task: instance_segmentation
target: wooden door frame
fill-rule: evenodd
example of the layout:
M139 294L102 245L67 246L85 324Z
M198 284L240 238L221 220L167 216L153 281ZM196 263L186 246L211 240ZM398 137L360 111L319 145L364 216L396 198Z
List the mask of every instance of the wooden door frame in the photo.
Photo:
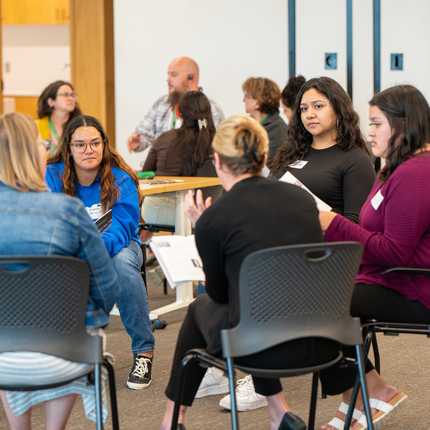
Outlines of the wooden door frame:
M79 97L78 101L83 113L97 118L106 129L111 145L115 146L115 93L114 70L114 37L113 14L113 0L70 0L70 41L71 63L71 81Z

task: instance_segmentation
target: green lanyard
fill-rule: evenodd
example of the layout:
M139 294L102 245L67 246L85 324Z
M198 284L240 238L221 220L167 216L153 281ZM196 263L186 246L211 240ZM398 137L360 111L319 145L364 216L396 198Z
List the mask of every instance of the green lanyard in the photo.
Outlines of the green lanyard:
M58 144L62 143L61 142L61 139L55 129L51 121L50 116L49 118L49 124L50 128L57 139L58 140Z
M177 113L177 105L172 106L172 129L175 129L176 122L178 114Z
M266 115L264 118L259 121L261 125L266 119L267 119L269 115Z

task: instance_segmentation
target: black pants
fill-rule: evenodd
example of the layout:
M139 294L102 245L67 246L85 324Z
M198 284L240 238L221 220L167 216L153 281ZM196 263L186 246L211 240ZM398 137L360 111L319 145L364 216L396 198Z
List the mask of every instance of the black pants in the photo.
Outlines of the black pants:
M430 310L418 300L410 301L403 295L394 290L378 285L356 284L351 303L351 315L355 317L360 317L362 321L374 319L383 322L403 323L430 324ZM345 368L341 369L335 366L320 373L320 377L325 393L331 395L336 395L344 392L353 387L357 373L354 368ZM348 357L355 357L354 348L343 347L344 355ZM370 371L375 367L368 361L366 367L366 373Z
M279 345L259 353L244 357L235 358L234 362L241 365L259 368L284 369L312 366L332 360L337 356L339 349L339 343L324 339L309 338L296 340ZM210 330L210 323L214 317L224 313L227 306L217 304L206 294L201 294L190 306L178 336L170 378L165 394L169 399L174 400L179 366L187 351L194 348L204 348L215 343L214 336L220 338L220 332L214 333ZM181 403L190 407L206 370L195 363L189 366L186 378L184 395ZM256 393L266 396L274 395L282 391L282 386L279 378L275 379L258 378L253 378ZM220 349L216 355L222 357Z

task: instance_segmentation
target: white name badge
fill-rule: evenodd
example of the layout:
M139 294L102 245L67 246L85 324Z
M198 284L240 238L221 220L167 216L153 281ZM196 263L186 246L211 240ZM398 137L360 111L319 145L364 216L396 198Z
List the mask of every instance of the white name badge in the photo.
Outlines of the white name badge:
M96 220L100 218L103 214L100 203L98 203L91 206L92 207L87 207L85 208L91 219Z
M371 200L371 204L376 211L382 202L384 198L382 195L381 190L379 190Z
M289 167L297 169L302 169L308 162L309 161L299 160L301 161L297 161L290 165L289 166Z

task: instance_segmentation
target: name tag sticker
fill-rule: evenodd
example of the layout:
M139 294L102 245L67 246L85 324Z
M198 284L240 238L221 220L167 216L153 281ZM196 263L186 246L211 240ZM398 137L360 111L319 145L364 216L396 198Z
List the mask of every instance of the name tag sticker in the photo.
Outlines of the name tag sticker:
M371 200L371 204L376 211L382 202L384 198L382 195L381 190L379 190Z
M92 219L95 220L99 219L103 214L100 203L96 203L98 204L95 204L90 207L86 207L87 212Z
M297 169L302 169L308 162L309 161L301 160L299 161L297 161L290 165L289 166L289 167Z

